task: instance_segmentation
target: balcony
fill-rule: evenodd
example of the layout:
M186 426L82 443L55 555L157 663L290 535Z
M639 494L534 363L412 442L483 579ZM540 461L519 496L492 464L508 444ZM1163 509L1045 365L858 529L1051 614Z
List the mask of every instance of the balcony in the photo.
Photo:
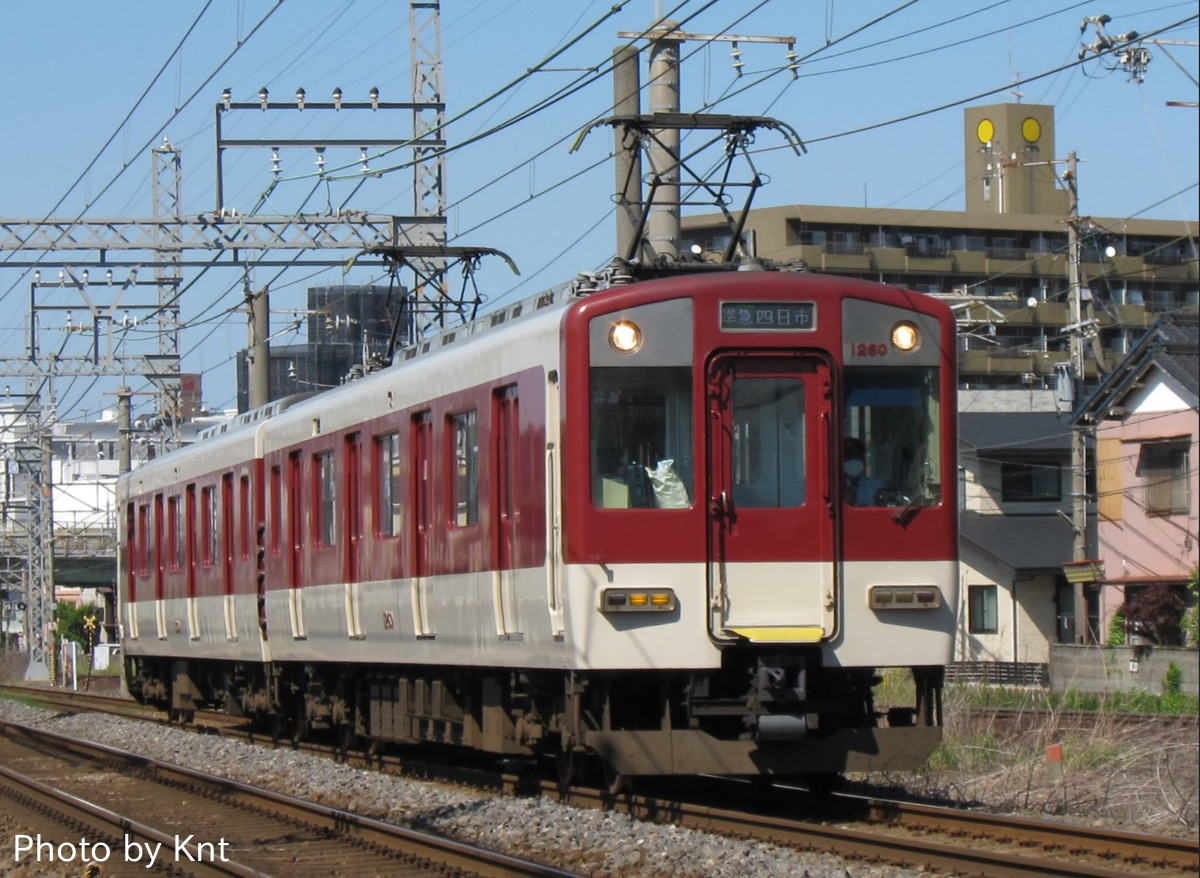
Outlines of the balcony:
M1011 246L989 246L986 250L988 260L989 259L1023 261L1029 260L1030 256L1028 249Z

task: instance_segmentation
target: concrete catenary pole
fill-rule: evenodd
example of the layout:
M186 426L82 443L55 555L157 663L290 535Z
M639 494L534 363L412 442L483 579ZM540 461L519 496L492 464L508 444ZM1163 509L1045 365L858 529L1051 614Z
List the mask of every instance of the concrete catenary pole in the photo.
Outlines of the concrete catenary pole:
M270 402L269 364L270 360L269 335L269 299L266 287L256 292L246 291L246 298L250 308L250 318L248 364L248 409L253 410Z
M640 144L636 143L637 134L624 126L616 126L614 130L616 219L616 253L622 257L640 259L642 247L638 240L642 217L642 165ZM618 116L635 116L640 114L640 52L635 46L626 45L617 48L614 53L614 114Z
M656 181L647 227L649 244L656 258L671 261L678 261L681 232L680 204L679 128L654 130L648 152L652 172ZM677 36L677 23L667 20L651 32L649 101L651 113L677 114L680 109L679 52L680 41Z
M117 416L118 438L118 474L122 475L131 472L131 398L132 392L130 387L124 385L117 388L116 394L118 399Z

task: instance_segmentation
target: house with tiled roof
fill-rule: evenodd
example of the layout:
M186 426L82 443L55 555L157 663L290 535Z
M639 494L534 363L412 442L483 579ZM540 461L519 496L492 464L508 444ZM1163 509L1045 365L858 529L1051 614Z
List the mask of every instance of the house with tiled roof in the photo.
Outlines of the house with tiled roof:
M1195 313L1161 317L1074 413L1074 425L1094 434L1096 462L1097 557L1102 566L1099 581L1092 586L1098 593L1101 631L1108 632L1118 609L1140 589L1163 583L1182 592L1198 561L1197 535L1200 524L1200 491L1198 487L1198 400L1200 384L1198 325Z
M959 607L959 630L951 676L1009 683L1045 683L1053 644L1077 642L1077 634L1088 631L1090 619L1076 619L1071 585L1063 577L1063 561L1071 558L1073 534L1069 514L1071 507L1071 423L1053 408L1053 400L1042 399L1039 411L986 410L978 404L979 395L960 391L959 452L961 491L960 535L962 590Z

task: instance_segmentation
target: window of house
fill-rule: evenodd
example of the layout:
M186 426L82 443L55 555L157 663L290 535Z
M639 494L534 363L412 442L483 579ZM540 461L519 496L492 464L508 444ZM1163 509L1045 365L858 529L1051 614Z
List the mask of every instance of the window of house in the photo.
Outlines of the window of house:
M1051 460L1043 461L1001 461L1001 499L1006 502L1034 502L1057 501L1061 499L1061 466L1059 462Z
M330 451L314 455L314 489L316 501L314 505L317 513L315 522L317 543L321 546L334 546L336 538L336 486L334 453Z
M448 420L450 429L452 477L453 491L452 496L451 523L457 527L471 526L478 522L479 476L477 412L473 410L450 416Z
M397 536L401 531L401 481L402 471L398 432L376 437L377 466L376 471L376 535L384 537Z
M970 633L977 634L997 633L998 628L997 585L973 585L968 587L969 616L968 623Z
M1159 516L1187 514L1190 508L1189 451L1190 440L1177 441L1161 441L1142 444L1136 473L1141 478L1145 508L1148 515Z

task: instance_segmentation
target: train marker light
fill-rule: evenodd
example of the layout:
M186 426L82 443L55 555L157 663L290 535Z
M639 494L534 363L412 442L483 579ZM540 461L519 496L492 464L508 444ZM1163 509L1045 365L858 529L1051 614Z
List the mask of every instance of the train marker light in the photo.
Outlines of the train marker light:
M631 353L637 351L642 345L642 332L639 326L631 321L622 320L614 324L609 331L609 343L616 350L623 353Z
M910 322L904 321L896 324L893 328L891 337L893 346L899 351L908 352L917 349L920 344L920 333L916 326Z
M642 589L616 588L602 589L600 607L602 612L669 612L677 609L677 599L673 589L665 588Z
M942 596L939 588L935 586L871 586L868 590L868 604L871 609L886 609L909 610L936 609L942 605Z

